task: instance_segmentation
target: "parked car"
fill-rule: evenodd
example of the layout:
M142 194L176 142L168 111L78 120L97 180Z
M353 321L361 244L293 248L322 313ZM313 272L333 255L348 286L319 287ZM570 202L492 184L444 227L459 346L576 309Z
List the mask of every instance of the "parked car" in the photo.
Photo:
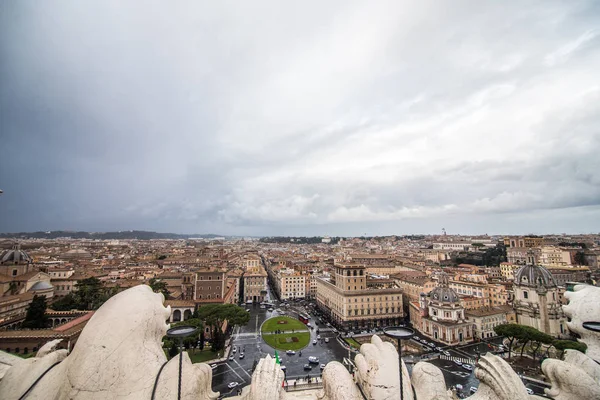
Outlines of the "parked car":
M450 356L450 353L448 351L444 350L443 353L445 356Z
M230 356L228 360L231 361L235 360L234 359L234 356L232 356L234 355Z
M317 340L313 340L313 345L316 345L317 344Z
M329 338L325 338L325 343L329 343Z
M467 370L472 371L473 369L472 365L468 364L462 364L462 366L461 364L462 368Z
M322 370L324 369L326 365L325 364L321 364L320 367L321 371Z
M210 364L210 367L213 369L215 369L219 366L216 364Z
M232 353L234 353L234 355L237 351L237 348L234 346L232 349Z
M308 359L309 363L312 363L319 364L319 360L318 357L313 356L309 356Z
M231 382L228 384L228 388L232 389L238 386L239 384L240 383L233 381L235 382Z
M313 367L309 364L304 364L304 370L311 370L312 368Z
M534 393L534 391L532 389L528 388L526 388L527 392L529 395L533 395Z
M243 354L245 353L240 353L239 358L239 359L243 359L245 355Z
M459 361L455 360L453 361L456 365L461 366L462 366L462 363Z
M317 339L320 340L321 338L321 336L319 335L317 335Z
M287 366L283 365L279 368L283 371L286 371L286 367Z
M477 388L475 387L470 387L470 391L471 393L475 393L477 392Z

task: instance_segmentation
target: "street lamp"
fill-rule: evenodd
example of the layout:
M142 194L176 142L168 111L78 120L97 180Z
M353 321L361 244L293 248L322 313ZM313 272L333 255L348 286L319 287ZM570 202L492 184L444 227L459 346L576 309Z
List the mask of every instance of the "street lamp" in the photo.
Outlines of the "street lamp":
M394 327L387 327L383 329L384 334L389 337L397 339L398 347L399 366L400 374L400 399L403 400L403 375L402 362L401 339L409 339L416 333L413 329L405 327L398 326Z
M179 340L179 365L178 388L178 400L182 399L181 398L181 391L182 369L182 354L183 338L187 337L196 333L198 328L193 326L180 326L168 329L166 333L167 337L177 339Z

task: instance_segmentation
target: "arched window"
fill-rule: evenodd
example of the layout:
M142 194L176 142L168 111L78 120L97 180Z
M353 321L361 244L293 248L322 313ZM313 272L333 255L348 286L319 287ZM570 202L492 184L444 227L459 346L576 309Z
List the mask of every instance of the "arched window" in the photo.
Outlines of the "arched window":
M528 299L528 292L526 291L523 292L523 297L524 299Z

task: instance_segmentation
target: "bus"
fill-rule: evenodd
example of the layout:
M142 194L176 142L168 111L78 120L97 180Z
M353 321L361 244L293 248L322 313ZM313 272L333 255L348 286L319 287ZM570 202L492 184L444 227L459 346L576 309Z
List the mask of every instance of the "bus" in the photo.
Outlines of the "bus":
M309 322L309 318L310 318L308 315L300 313L299 315L298 313L298 319L305 324L307 324Z

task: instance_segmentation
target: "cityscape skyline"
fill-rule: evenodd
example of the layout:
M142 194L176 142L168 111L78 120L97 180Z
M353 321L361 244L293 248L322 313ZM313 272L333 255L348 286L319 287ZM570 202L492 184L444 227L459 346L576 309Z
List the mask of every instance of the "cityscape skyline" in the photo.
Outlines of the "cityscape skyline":
M157 2L145 7L110 1L78 5L51 1L40 4L25 1L0 3L0 144L5 150L0 158L0 233L58 229L104 231L138 229L165 232L214 232L227 235L322 235L349 236L447 232L471 234L583 233L596 231L600 215L600 50L599 9L594 1L485 4L467 1L454 4L385 2L375 5L358 2L283 4L276 2L200 4L192 2L179 8Z

